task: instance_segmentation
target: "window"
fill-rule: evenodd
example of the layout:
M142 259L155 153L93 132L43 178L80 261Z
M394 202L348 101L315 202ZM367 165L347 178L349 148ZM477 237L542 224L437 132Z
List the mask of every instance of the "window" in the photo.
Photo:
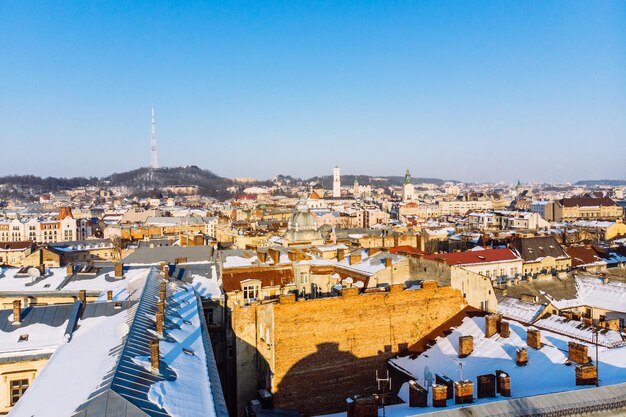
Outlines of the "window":
M20 379L18 380L14 380L10 381L10 388L11 406L14 406L24 393L29 386L29 379Z
M243 287L243 298L247 300L254 299L258 297L259 290L259 286L257 285L248 285Z

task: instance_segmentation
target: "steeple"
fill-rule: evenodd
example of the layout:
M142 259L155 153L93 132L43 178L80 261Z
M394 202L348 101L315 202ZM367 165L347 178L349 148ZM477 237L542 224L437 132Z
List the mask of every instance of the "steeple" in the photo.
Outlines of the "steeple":
M405 184L410 184L411 182L411 177L409 169L407 168L405 175L404 185Z
M359 181L358 176L355 176L354 179L354 185L357 186L359 185Z

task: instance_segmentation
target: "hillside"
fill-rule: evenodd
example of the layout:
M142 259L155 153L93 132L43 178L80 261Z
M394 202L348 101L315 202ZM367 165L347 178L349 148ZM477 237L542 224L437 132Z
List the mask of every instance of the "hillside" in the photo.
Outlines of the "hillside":
M582 180L575 183L575 185L596 186L600 185L615 186L626 186L626 180L616 180L603 179L599 180Z

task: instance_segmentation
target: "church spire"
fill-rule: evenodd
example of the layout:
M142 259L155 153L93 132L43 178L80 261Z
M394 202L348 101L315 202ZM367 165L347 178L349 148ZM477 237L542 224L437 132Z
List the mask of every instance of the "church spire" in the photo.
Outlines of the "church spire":
M411 182L411 177L409 169L407 168L405 175L404 184L410 184Z

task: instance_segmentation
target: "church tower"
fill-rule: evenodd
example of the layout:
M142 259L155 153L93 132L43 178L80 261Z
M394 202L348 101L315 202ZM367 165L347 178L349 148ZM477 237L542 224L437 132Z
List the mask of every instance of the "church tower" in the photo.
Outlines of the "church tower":
M407 169L405 175L404 183L403 188L403 194L402 198L404 202L412 201L414 198L414 186L412 183L410 172L408 168Z
M335 166L333 170L333 198L340 198L341 196L341 191L340 172L340 168L336 166Z

